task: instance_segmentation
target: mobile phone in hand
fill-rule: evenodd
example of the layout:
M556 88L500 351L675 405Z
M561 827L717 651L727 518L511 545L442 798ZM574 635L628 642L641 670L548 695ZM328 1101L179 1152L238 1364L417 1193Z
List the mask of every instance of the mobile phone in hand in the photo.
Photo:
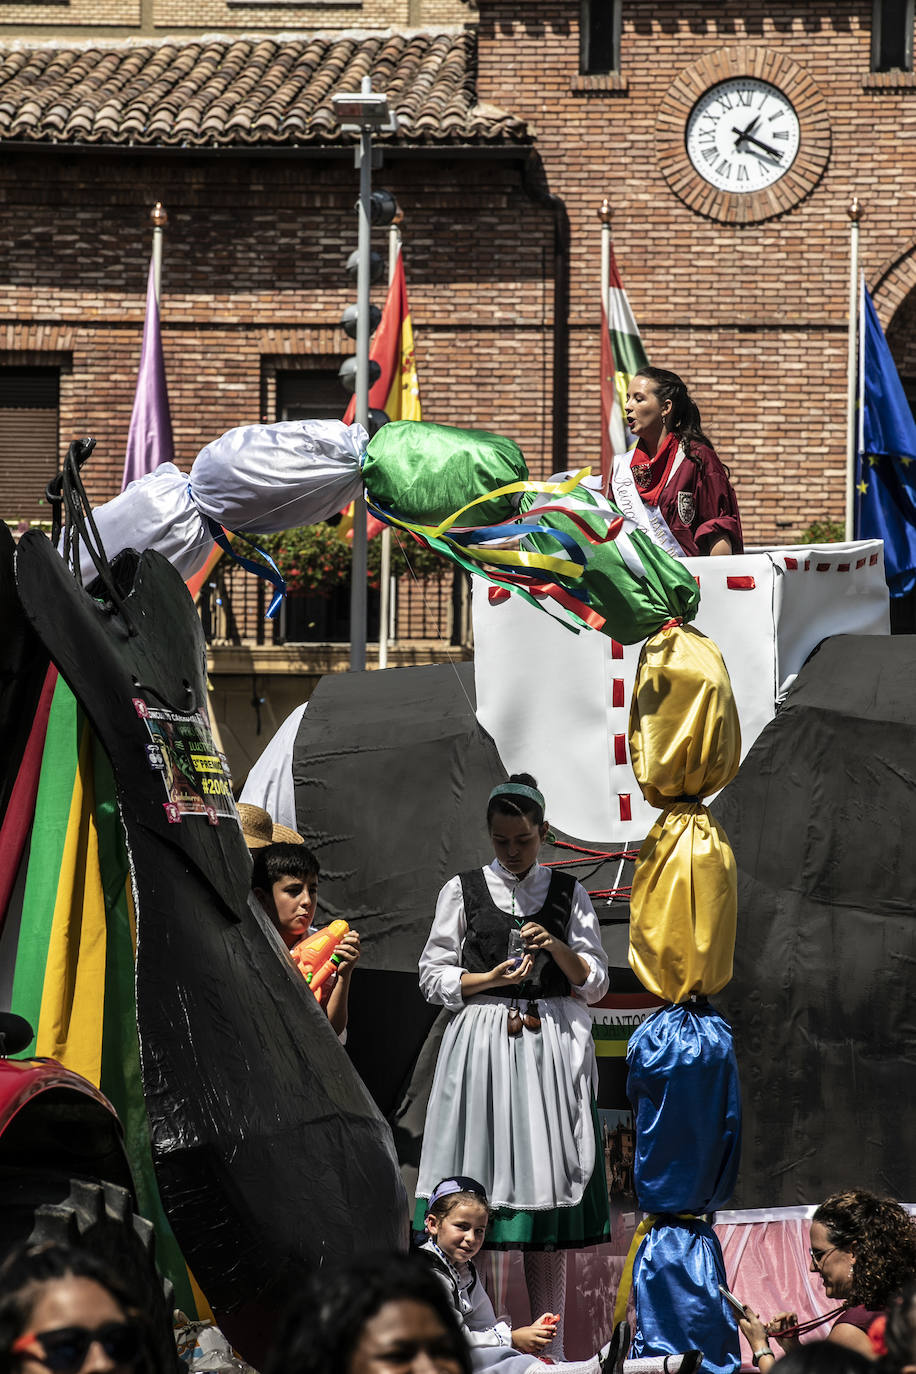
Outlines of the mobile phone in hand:
M718 1290L722 1296L739 1316L743 1317L747 1316L745 1305L732 1293L723 1285L719 1284Z

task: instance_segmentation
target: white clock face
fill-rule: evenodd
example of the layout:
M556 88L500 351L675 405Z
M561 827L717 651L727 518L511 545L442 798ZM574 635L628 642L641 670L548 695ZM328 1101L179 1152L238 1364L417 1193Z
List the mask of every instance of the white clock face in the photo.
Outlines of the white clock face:
M755 192L770 186L781 178L793 163L799 148L800 134L798 117L789 99L774 85L751 77L736 77L711 86L699 99L690 114L686 130L686 149L692 165L704 179L719 190L740 194Z

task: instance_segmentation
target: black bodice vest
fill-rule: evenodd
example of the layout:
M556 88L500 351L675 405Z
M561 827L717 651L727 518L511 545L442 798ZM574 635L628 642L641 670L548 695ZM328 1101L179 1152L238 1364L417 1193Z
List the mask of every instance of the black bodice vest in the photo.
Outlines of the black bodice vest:
M507 958L508 936L513 924L511 916L499 908L492 899L482 869L460 874L467 928L461 965L470 973L488 972ZM531 977L517 987L489 989L479 995L504 997L508 995L526 999L569 996L570 982L547 952L540 951L535 954ZM544 904L540 911L525 917L525 921L535 921L561 940L567 942L575 879L567 873L553 871Z

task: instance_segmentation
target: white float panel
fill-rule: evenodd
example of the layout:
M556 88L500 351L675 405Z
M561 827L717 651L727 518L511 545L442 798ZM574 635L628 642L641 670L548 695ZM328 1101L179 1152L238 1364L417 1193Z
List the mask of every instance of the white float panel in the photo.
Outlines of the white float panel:
M533 772L548 800L548 819L561 830L588 843L640 844L658 813L644 801L629 763L627 740L630 701L641 645L622 646L594 630L575 634L516 596L491 606L486 583L476 579L473 598L477 717L494 739L506 770ZM812 650L829 634L889 633L888 599L880 541L851 544L755 550L738 557L687 559L686 564L700 584L701 602L695 625L719 645L732 681L742 729L742 759L775 712L776 704Z

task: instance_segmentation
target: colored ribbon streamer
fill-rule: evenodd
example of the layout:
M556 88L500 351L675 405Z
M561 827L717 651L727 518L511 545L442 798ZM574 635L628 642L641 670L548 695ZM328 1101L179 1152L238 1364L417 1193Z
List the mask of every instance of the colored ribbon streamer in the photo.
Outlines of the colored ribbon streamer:
M501 572L486 569L464 557L459 548L452 540L435 540L425 536L420 536L429 547L441 553L473 575L479 576L496 586L505 586L513 588L517 594L538 610L546 610L539 600L529 592L528 587L536 589L558 601L577 623L571 625L569 620L554 616L555 621L576 634L583 628L601 629L605 623L604 618L591 609L581 594L571 593L551 583L543 581L533 573L515 572Z
M662 1218L663 1213L646 1216L639 1224L634 1233L625 1261L618 1286L614 1307L613 1330L625 1318L633 1281L633 1273L636 1256L640 1246L647 1235ZM693 1213L677 1213L676 1220L695 1220Z
M572 536L562 531L539 525L525 525L514 522L506 524L452 533L447 538L471 552L471 546L478 544L482 537L487 541L502 539L520 539L529 534L538 533L551 536L569 553L571 559L582 568L587 560L583 551ZM481 545L479 556L483 557L499 550ZM502 550L502 552L514 552L511 550ZM478 556L475 550L474 556Z
M268 563L269 567L257 563L234 550L223 528L212 517L206 517L208 528L216 543L239 565L270 583L275 589L275 594L266 613L266 619L274 619L284 598L287 589L285 580L271 557L244 534L234 531L235 536L244 540Z
M590 544L602 544L615 541L624 524L624 517L610 512L604 512L599 508L590 509L588 513L590 518L594 519L604 514L609 516L607 532L602 536L598 536L591 528L582 514L574 509L559 505L537 506L535 513L538 517L550 513L562 515L578 527ZM548 527L546 531L558 539L561 535L555 528ZM531 529L527 529L526 533L542 532L539 526Z
M439 538L456 523L461 515L476 506L493 501L500 497L525 492L547 493L560 497L568 495L592 470L586 466L562 483L540 483L521 481L506 485L477 498L455 512L436 527L408 522L376 505L368 491L366 495L367 504L378 518L387 523L394 524L428 537Z
M544 533L570 549L573 558L556 558L551 554L530 554L514 548L491 548L480 545L476 547L470 543L479 535L479 527L453 534L437 534L429 525L412 525L391 516L390 512L367 500L367 510L386 525L393 525L417 535L430 547L453 557L460 550L472 563L461 561L461 565L471 573L479 572L479 565L517 567L530 567L574 583L584 572L585 556L570 535L554 529L540 530L540 526L510 525L481 526L490 537L496 528L508 533L508 537L523 537L530 533Z

